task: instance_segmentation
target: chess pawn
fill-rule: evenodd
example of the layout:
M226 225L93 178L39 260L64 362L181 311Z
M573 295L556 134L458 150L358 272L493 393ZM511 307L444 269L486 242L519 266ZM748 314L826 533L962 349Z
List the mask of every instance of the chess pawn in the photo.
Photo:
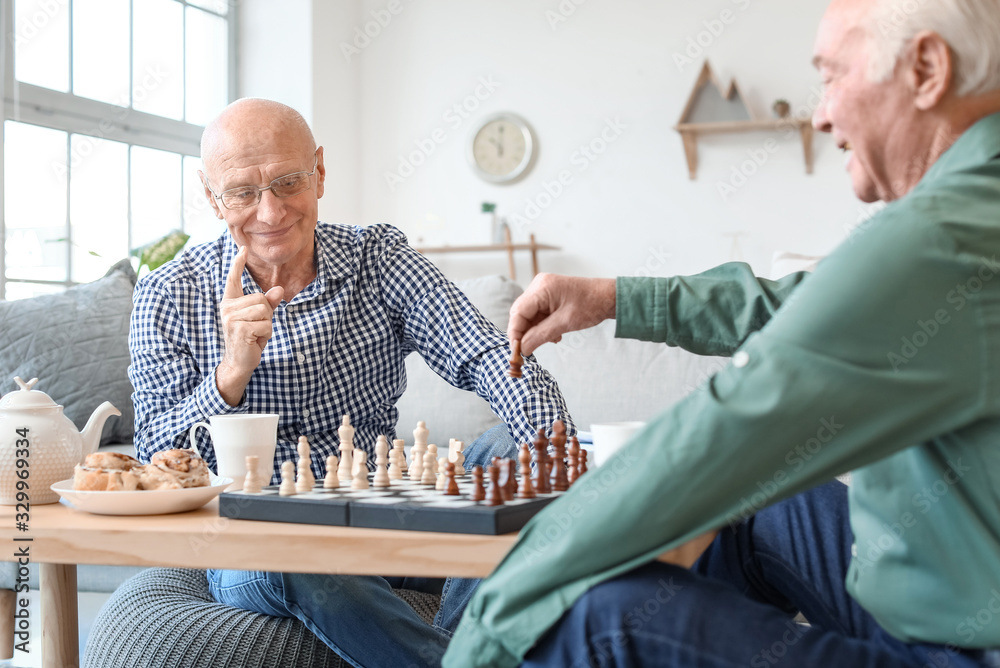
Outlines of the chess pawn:
M504 502L512 501L516 495L515 467L516 463L513 459L501 459L499 463L499 468L500 472L499 483L501 494Z
M367 453L363 450L357 449L354 456L355 466L353 479L351 485L351 489L359 490L368 489L370 486L368 480Z
M338 462L338 458L334 455L327 456L326 465L326 473L323 484L323 489L333 489L339 487L339 480L337 472Z
M449 462L447 456L438 458L438 473L435 488L438 491L444 491L446 482L445 478L446 466Z
M521 447L518 457L520 464L520 483L517 492L517 498L524 499L536 498L537 495L532 484L531 477L531 460L532 458L529 445L525 443Z
M258 455L250 455L245 457L245 463L247 471L242 490L246 493L261 493L263 485L257 473L257 467L259 460Z
M424 457L426 453L427 443L418 441L414 445L411 451L411 456L412 460L408 472L410 480L417 483L421 482L423 470Z
M390 464L388 470L388 475L391 480L400 480L404 478L403 474L405 470L405 452L403 448L403 439L394 439L393 446L389 454L389 458Z
M372 485L375 487L388 487L390 484L390 479L387 467L388 461L388 450L389 448L387 439L384 435L380 435L377 440L375 451L376 451L376 470Z
M445 474L446 482L444 490L445 495L452 496L456 496L460 495L460 490L456 480L456 465L452 462L446 462Z
M567 481L570 486L575 482L579 474L579 457L581 449L578 439L575 435L570 441L570 445L568 449L568 464Z
M424 455L422 475L419 482L424 485L436 486L437 458L437 447L433 444L429 444Z
M509 366L508 375L513 378L521 378L523 361L520 348L521 344L520 340L514 340L511 345L511 356L509 362Z
M483 470L481 466L475 465L472 470L473 485L470 500L475 501L483 501L486 497L485 489L483 485Z
M295 475L295 465L290 461L284 461L281 466L281 483L279 489L279 496L292 496L296 494Z

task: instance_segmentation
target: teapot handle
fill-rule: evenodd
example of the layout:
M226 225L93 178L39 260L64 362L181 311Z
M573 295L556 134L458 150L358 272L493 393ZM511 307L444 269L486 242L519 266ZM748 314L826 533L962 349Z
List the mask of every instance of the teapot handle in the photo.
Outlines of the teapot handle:
M197 445L196 433L199 427L207 429L211 436L211 429L209 423L201 421L194 424L190 429L189 437L190 445L190 449L197 453L200 458L205 459L204 453L199 450Z

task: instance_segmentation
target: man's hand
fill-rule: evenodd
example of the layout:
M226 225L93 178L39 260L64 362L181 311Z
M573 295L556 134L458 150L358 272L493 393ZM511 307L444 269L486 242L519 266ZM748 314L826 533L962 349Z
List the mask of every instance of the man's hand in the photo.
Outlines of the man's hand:
M520 340L522 355L530 355L542 344L549 342L558 342L565 333L591 327L615 316L616 296L615 279L593 279L562 276L542 273L536 276L526 290L511 306L508 330L509 341Z
M281 302L284 292L283 287L274 287L265 294L243 295L242 276L246 263L247 249L243 246L236 255L228 276L220 309L223 328L225 348L222 360L216 370L216 384L221 396L231 406L238 405L253 372L259 364L263 350L272 335L272 319L274 310Z

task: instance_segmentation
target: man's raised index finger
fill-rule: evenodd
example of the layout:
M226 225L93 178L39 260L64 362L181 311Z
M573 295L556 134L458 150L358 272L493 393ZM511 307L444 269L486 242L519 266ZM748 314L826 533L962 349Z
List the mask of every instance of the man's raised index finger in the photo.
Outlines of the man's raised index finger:
M242 246L239 250L235 257L227 278L224 293L224 298L229 299L236 299L243 296L242 277L246 262L246 247Z

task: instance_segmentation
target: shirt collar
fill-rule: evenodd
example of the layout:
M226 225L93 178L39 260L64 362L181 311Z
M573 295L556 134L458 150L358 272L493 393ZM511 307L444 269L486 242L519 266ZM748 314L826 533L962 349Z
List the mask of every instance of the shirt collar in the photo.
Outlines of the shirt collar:
M934 164L924 177L923 182L928 183L949 174L981 165L1000 155L1000 112L982 118L962 134L958 139Z

